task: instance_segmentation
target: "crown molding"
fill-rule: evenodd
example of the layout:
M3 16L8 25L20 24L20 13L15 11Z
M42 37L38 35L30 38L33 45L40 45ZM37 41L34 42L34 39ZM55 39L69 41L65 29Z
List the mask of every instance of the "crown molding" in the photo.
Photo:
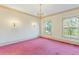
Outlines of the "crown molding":
M24 12L16 9L12 8L9 7L4 5L5 4L1 4L0 7L13 11L23 14L27 15L38 18L40 19L40 17L38 16L33 15L29 13ZM41 19L45 18L48 17L52 16L63 13L71 11L78 9L79 9L79 7L75 7L77 8L74 8L67 10L56 13L51 14L44 16L42 16Z
M75 10L79 9L79 7L75 7L77 8L74 8L63 11L56 13L51 14L41 17L44 18L52 16L63 13Z
M9 7L4 5L5 4L0 4L0 7L10 10L16 12L27 15L38 18L40 17L33 15L32 14L21 11L14 8Z

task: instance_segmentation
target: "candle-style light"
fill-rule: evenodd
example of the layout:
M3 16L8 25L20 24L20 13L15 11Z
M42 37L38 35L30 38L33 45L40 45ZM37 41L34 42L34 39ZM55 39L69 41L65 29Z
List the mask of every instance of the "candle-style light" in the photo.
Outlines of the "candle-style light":
M39 29L40 32L40 36L41 34L41 21L43 16L42 9L42 4L40 4L40 6L39 11L40 9L39 13L40 21L40 26L39 24L40 30Z

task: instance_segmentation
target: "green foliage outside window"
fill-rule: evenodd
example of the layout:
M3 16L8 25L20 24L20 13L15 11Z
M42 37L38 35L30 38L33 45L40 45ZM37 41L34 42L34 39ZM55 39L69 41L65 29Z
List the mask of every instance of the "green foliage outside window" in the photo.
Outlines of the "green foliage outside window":
M44 34L51 34L52 29L51 31L52 26L51 28L52 24L50 20L46 20L44 23Z
M64 19L63 24L63 31L64 35L75 36L79 36L79 18L75 17L70 18Z

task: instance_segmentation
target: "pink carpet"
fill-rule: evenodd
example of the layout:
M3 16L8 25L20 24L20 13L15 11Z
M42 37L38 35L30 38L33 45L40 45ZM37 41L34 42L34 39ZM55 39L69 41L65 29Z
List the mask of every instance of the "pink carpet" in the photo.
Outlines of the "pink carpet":
M8 45L1 47L0 48L0 54L3 55L78 55L79 53L79 46L71 45L59 42L55 41L42 38L37 38L39 39L34 39L30 41L19 42L19 43Z

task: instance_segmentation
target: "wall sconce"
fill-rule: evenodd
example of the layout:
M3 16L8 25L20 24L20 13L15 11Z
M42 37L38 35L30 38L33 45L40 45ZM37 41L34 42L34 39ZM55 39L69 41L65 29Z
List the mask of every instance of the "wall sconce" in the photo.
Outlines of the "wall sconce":
M16 23L14 21L12 24L12 28L16 29L14 28L16 28Z
M38 24L35 22L33 22L32 25L34 27Z
M16 20L11 20L10 23L10 27L13 29L17 29L15 28L19 27L20 23L20 21Z

